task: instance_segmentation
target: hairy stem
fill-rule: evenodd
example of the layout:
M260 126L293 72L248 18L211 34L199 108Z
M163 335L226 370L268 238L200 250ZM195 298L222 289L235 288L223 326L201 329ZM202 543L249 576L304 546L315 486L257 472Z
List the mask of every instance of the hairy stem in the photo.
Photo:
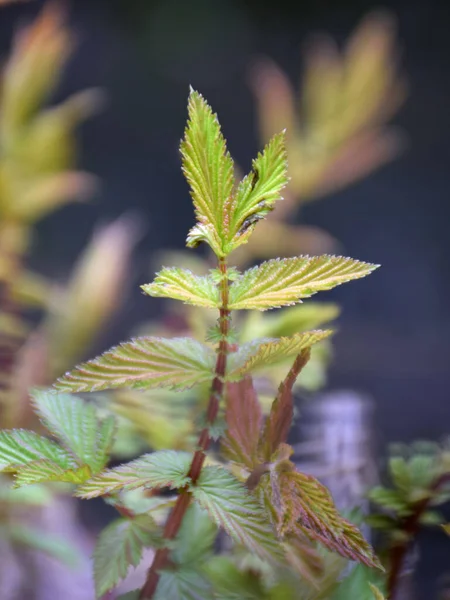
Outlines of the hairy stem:
M218 415L220 400L223 394L224 386L223 380L226 373L228 346L229 323L228 292L227 265L225 259L220 259L218 265L223 277L220 284L221 306L219 320L221 339L218 347L214 378L212 384L206 415L206 424L213 424ZM169 516L164 529L164 539L171 540L176 536L181 526L184 517L191 501L191 494L188 487L180 489L176 503ZM139 595L139 600L151 600L156 590L159 580L159 571L169 563L169 552L168 548L157 549L152 563L149 569L145 583ZM196 451L193 457L188 474L194 485L199 478L211 440L208 425L200 433Z
M407 553L419 531L421 518L428 508L433 498L433 493L438 491L441 486L449 480L449 475L445 474L437 479L431 487L430 492L430 496L422 500L415 505L413 513L405 519L401 530L406 534L406 538L405 542L397 544L391 549L390 556L390 567L388 575L387 588L387 600L394 600L405 558Z

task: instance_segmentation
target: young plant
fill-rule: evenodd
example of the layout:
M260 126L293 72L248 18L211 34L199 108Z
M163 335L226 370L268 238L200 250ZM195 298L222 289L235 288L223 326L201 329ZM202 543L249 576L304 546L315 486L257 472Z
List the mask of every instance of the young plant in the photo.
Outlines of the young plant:
M388 473L392 486L378 486L371 491L370 497L376 508L367 519L370 526L384 533L386 561L388 565L387 580L388 599L394 598L399 586L407 553L413 549L419 533L423 527L442 525L446 531L445 518L437 512L436 507L450 501L450 449L448 443L440 444L429 442L416 442L410 446L395 445L388 464Z
M219 528L225 530L238 549L243 546L263 563L283 571L307 539L343 556L371 567L381 567L378 559L357 528L339 514L327 489L312 477L297 471L290 459L292 451L287 442L293 411L292 386L309 358L312 346L333 332L316 330L275 338L263 338L236 345L231 322L233 310L264 310L295 304L317 292L369 274L376 266L338 256L307 256L270 260L242 273L228 263L232 252L247 242L258 222L274 208L287 181L287 171L284 133L276 135L254 161L251 172L236 185L233 165L216 116L200 94L191 90L189 101L189 119L181 146L183 170L191 189L197 220L187 237L188 248L207 243L217 257L217 267L202 277L177 266L160 270L152 284L141 286L147 295L170 298L217 310L219 319L208 334L208 344L192 338L142 337L126 342L65 374L55 385L56 390L34 393L36 408L45 426L60 442L21 430L2 432L0 450L1 468L14 474L16 486L45 481L65 481L76 485L75 495L81 498L103 497L115 506L122 517L101 534L94 557L97 597L107 594L126 574L129 566L138 564L145 546L156 549L142 589L127 598L188 600L230 597L221 589L209 550ZM67 394L126 388L150 390L162 387L179 390L207 384L211 390L194 451L160 450L114 468L106 468L115 430L113 417L100 418L92 404ZM293 365L280 385L268 416L265 420L251 380L252 374L290 357ZM142 488L149 497L146 507L131 508L128 493ZM247 578L233 578L235 597L246 597ZM164 522L159 524L155 511L162 505L170 509ZM220 437L220 448L213 444Z

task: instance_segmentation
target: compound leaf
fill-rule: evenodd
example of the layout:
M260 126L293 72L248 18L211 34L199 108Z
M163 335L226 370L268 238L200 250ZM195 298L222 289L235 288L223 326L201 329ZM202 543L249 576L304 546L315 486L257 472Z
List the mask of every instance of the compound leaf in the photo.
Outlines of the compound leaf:
M48 429L58 437L66 448L74 457L77 463L83 465L88 465L93 473L99 472L108 462L109 452L113 444L115 431L115 420L112 416L101 420L98 416L95 406L79 398L66 394L61 394L50 391L37 391L32 394L37 413Z
M75 462L71 456L62 448L54 442L33 432L19 429L17 430L6 430L0 431L0 471L18 472L22 466L39 461L48 461L52 463L57 467L64 469L75 466Z
M321 341L334 333L330 330L316 330L314 331L298 333L292 336L272 339L268 338L254 341L243 344L237 351L229 354L229 369L227 376L227 381L235 381L240 379L246 374L258 369L263 366L268 366L281 361L291 356L298 355L304 350Z
M156 337L140 337L115 347L95 359L81 365L66 374L56 382L55 387L59 390L73 392L87 392L127 387L132 388L148 388L167 387L173 389L185 389L211 380L215 361L215 354L213 350L191 338L178 338L168 339Z
M163 450L144 455L138 459L113 469L103 471L77 489L76 495L87 499L103 495L116 493L122 490L133 490L142 487L151 489L163 487L180 488L186 485L190 480L187 476L192 458L191 453L169 450Z
M228 383L226 389L226 419L227 429L221 441L221 448L223 456L234 463L245 465L249 470L253 469L257 460L258 443L262 425L262 412L251 378L247 377L236 383Z
M93 556L94 562L94 573L96 596L99 598L116 586L121 579L125 578L130 566L135 567L139 564L144 547L159 545L162 539L159 528L151 516L144 514L130 519L118 519L106 527L101 533L96 545Z
M208 243L217 256L224 256L223 247L224 237L224 206L232 194L234 183L234 165L226 147L226 143L221 131L217 117L202 96L197 91L191 90L188 105L189 118L184 138L181 144L181 152L183 160L183 171L191 189L191 193L198 223L192 228L188 235L187 242L188 247L195 247L201 242Z
M324 255L315 257L304 256L282 259L270 260L246 271L230 286L229 305L230 310L247 309L266 310L272 308L291 305L322 290L328 290L336 286L354 279L361 278L369 274L379 266L344 257Z
M153 283L141 286L144 292L149 295L155 297L165 297L183 301L185 303L197 306L212 308L216 308L220 306L219 292L217 286L212 278L208 276L198 276L187 269L172 267L174 268L163 268L157 275Z
M246 487L227 470L219 467L204 467L197 482L191 489L194 498L208 513L218 526L223 527L230 536L264 559L280 560L282 555L276 537L261 505L250 494Z

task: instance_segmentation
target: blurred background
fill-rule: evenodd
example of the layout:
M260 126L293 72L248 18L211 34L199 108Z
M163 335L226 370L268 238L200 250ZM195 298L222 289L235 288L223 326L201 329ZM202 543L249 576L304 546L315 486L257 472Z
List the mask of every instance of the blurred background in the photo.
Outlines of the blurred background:
M388 442L441 438L450 431L450 309L449 163L450 155L450 4L442 0L386 0L381 6L369 0L287 1L266 2L249 0L74 0L66 5L75 46L50 99L55 104L86 88L101 88L103 97L94 99L95 113L77 127L77 168L98 178L89 193L89 202L68 204L38 221L29 240L26 263L35 272L64 286L77 259L100 225L121 217L129 224L124 253L136 243L131 267L127 268L128 286L113 317L80 358L88 357L128 337L143 320L163 319L165 303L143 297L137 285L151 281L163 249L182 250L187 229L193 224L192 204L180 168L179 143L184 127L189 84L201 92L219 115L230 152L242 170L249 171L251 160L272 132L288 127L291 182L278 223L267 235L273 242L267 255L332 252L383 265L371 277L326 293L324 300L339 303L341 312L323 390L350 389L374 399L375 436L380 454ZM0 54L7 59L14 35L21 24L30 23L43 8L43 1L15 1L0 7ZM430 584L448 565L448 548L436 533L425 535L421 569L422 598L431 598ZM101 258L101 271L115 267L119 257L107 249ZM248 263L266 257L257 242ZM294 240L290 247L281 245L287 234ZM32 312L30 320L41 318Z

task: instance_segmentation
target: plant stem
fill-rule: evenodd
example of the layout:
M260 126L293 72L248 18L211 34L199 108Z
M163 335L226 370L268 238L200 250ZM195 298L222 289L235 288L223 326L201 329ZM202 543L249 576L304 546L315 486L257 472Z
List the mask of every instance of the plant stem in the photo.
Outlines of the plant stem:
M405 542L397 544L391 549L390 558L390 569L388 574L387 589L387 600L394 600L397 589L406 554L407 554L412 542L419 532L421 518L433 499L434 492L437 492L440 487L449 480L449 474L445 474L434 481L430 489L430 495L417 503L412 514L405 519L402 528L402 532L406 534Z
M225 259L219 259L218 267L223 276L220 285L221 305L220 309L219 324L221 339L218 346L214 377L206 413L206 424L213 424L218 415L220 400L223 394L227 362L229 325L228 294L227 264ZM180 489L176 503L167 520L164 530L164 538L168 540L175 538L181 526L184 517L191 501L191 494L188 486ZM139 596L139 600L151 600L156 590L159 580L159 571L169 563L169 548L163 548L156 551L145 582ZM188 476L194 485L199 478L211 440L208 425L201 432L195 452L189 469Z

